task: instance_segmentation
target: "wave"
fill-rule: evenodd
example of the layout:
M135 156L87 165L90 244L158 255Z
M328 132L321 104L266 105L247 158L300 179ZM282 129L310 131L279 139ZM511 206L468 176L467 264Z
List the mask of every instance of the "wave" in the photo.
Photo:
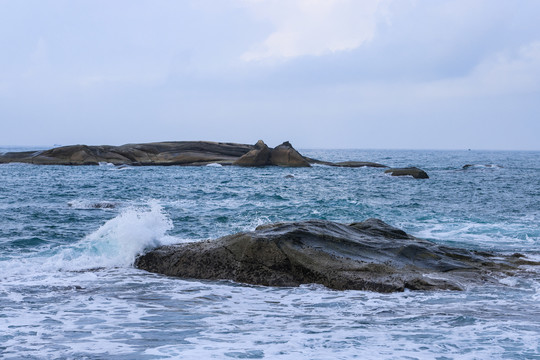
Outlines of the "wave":
M131 267L137 256L147 250L159 246L181 242L182 240L166 234L173 228L172 221L157 201L152 200L142 207L131 206L122 210L119 215L109 220L93 232L86 236L78 242L45 250L31 257L7 260L2 266L9 269L11 274L64 271L83 271L104 268Z
M105 267L122 267L131 266L137 256L148 249L178 241L178 239L165 234L173 228L172 222L161 206L157 201L150 201L149 209L130 207L125 209L116 217L108 221L95 231L84 238L79 242L59 252L52 260L58 262L58 267L68 270L74 270Z
M502 169L503 167L503 166L495 164L467 164L462 167L463 170L470 169Z
M115 202L107 201L99 201L79 200L68 201L67 205L71 208L79 210L96 209L106 209L108 210L115 209L119 204Z

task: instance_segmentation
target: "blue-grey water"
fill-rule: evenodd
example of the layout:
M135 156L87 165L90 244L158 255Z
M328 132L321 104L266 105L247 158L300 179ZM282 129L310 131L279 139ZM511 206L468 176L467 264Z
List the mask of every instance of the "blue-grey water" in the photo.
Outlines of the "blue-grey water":
M533 259L540 260L540 152L303 150L305 155L329 161L352 160L374 161L393 166L419 166L428 172L430 180L386 176L381 169L316 166L311 168L165 167L64 166L0 165L0 358L13 359L226 359L230 358L309 359L540 359L540 271L531 268L531 277L501 277L498 284L471 286L464 291L411 292L384 294L361 291L335 291L316 285L287 288L248 286L225 281L202 281L172 278L140 271L131 266L137 254L158 245L207 239L252 229L266 222L314 219L327 219L346 223L377 217L414 235L442 244L507 253L520 252ZM462 171L464 164L479 164Z

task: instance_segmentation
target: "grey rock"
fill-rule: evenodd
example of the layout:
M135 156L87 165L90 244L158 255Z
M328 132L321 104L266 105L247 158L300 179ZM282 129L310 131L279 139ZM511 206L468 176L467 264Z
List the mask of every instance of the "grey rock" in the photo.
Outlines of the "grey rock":
M176 277L215 280L232 280L237 282L270 286L296 286L303 284L316 283L338 290L351 289L384 292L402 291L407 288L414 290L433 290L438 289L461 290L466 284L489 281L494 281L490 274L512 274L520 264L539 265L516 256L497 256L487 253L447 247L413 237L377 219L369 219L363 222L355 223L349 225L319 220L299 222L270 224L257 227L255 231L239 233L213 240L158 247L137 258L134 266L149 271Z
M270 160L271 150L261 139L255 144L254 148L234 162L233 161L233 165L251 167L255 167L266 166L270 164Z
M97 165L101 162L111 163L115 165L206 165L210 163L219 163L223 165L230 165L239 158L254 148L250 145L201 141L185 141L181 142L163 142L139 144L128 144L120 146L113 146L105 145L99 146L75 145L59 147L48 150L36 152L7 153L0 156L0 163L18 162L45 165Z
M429 177L427 173L425 171L415 167L409 167L407 168L392 168L385 170L385 173L389 173L393 176L411 176L417 179L428 179Z
M311 166L307 160L297 151L296 151L288 141L287 141L272 149L270 156L270 164L279 166L292 167L309 167Z

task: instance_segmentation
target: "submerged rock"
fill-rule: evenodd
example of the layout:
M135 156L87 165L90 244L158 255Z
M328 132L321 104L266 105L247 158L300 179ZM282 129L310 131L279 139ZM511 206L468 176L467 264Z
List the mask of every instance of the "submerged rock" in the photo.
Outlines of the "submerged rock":
M467 164L462 167L463 170L474 168L493 168L498 169L503 168L502 166L494 164Z
M414 290L442 289L461 290L466 283L488 281L491 272L508 272L516 269L524 260L517 257L496 257L492 254L442 246L428 241L415 238L377 219L370 219L349 225L319 220L289 223L279 223L260 226L253 232L243 232L213 240L158 247L137 258L135 266L142 269L175 277L217 280L232 280L237 282L270 286L297 286L301 284L318 283L337 290L351 289L384 292L402 291L407 288Z
M415 167L410 167L406 168L391 168L387 170L385 170L385 173L389 173L393 176L411 176L417 179L428 179L429 177L427 173L425 171Z
M388 166L381 164L372 162L358 161L343 161L345 162L340 162L334 163L335 166L342 167L354 167L352 168L361 167L368 167L383 168L387 168Z

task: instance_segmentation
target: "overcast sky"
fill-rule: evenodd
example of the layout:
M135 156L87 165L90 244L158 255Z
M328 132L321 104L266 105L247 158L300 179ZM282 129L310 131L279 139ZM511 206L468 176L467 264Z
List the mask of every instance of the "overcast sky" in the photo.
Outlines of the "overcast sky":
M253 143L262 138L271 147L289 139L296 148L504 149L540 150L540 1L534 0L181 0L0 0L0 145L109 144L171 140L205 140Z

